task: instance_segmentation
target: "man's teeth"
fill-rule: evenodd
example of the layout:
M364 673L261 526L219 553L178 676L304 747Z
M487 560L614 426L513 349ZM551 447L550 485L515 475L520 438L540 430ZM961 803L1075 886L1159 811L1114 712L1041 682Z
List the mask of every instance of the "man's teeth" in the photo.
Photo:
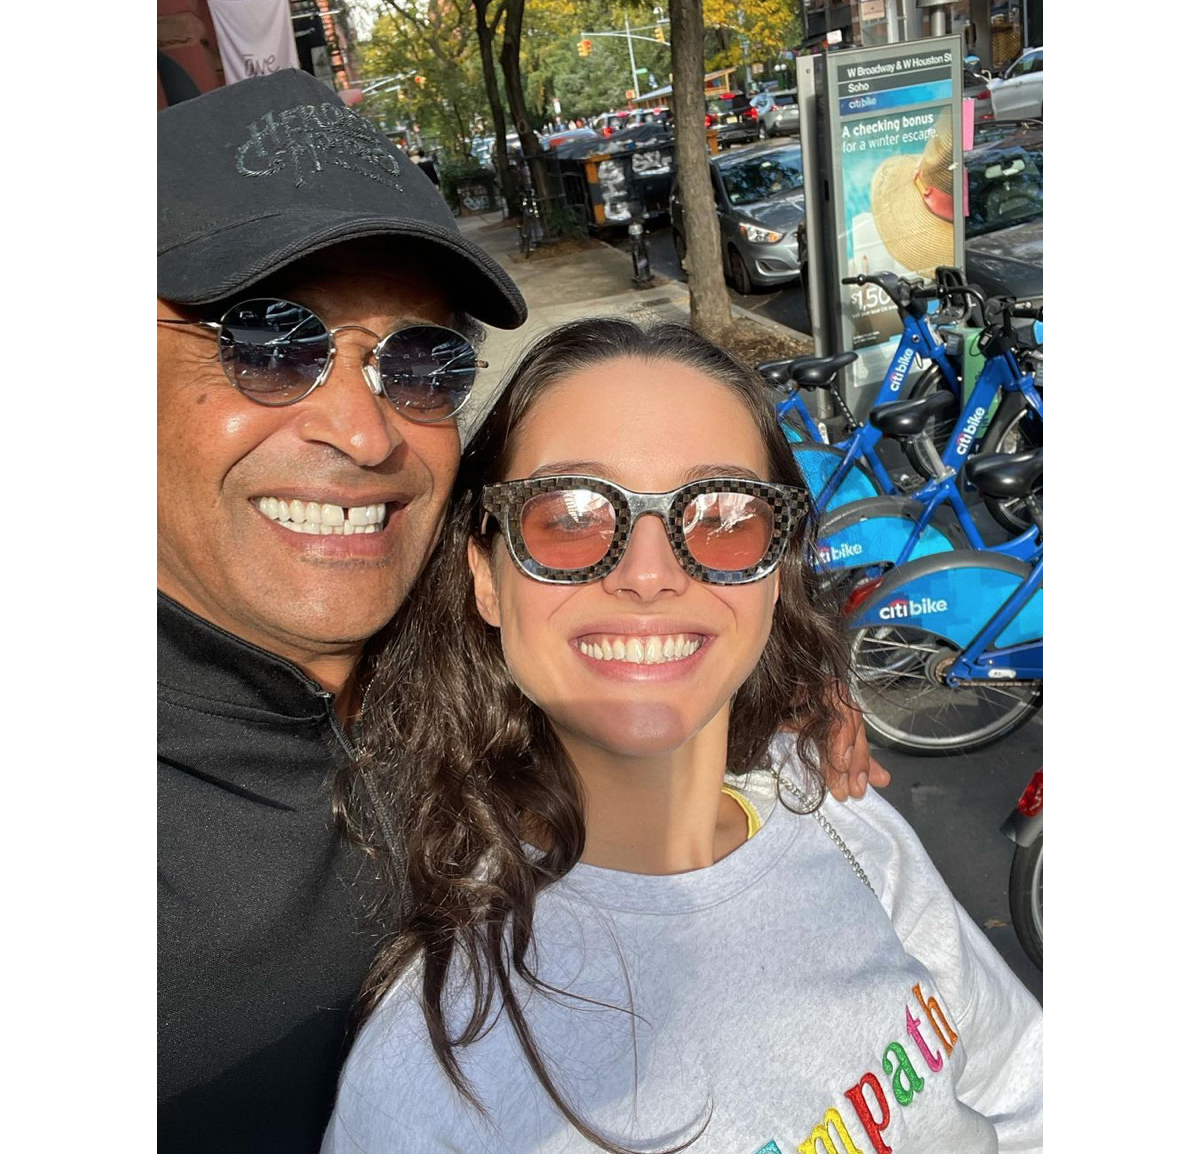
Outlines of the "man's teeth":
M347 535L376 533L382 529L386 516L386 505L382 503L345 508L341 506L325 503L264 497L257 500L257 507L262 514L292 531L314 535Z
M703 643L699 640L679 634L666 636L617 636L603 637L596 641L579 643L580 650L587 656L600 660L649 665L665 663L684 659L696 652Z

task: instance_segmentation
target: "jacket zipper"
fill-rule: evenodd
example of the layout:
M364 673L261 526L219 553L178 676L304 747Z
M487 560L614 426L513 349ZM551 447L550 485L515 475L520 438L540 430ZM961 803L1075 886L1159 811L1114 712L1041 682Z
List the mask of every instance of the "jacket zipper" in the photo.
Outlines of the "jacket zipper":
M397 863L404 861L398 838L378 792L377 786L370 774L359 774L358 779L362 781L389 851ZM349 759L353 761L355 757L355 752L348 740L343 726L336 714L334 706L334 694L323 690L320 695L324 702L328 719L341 746Z

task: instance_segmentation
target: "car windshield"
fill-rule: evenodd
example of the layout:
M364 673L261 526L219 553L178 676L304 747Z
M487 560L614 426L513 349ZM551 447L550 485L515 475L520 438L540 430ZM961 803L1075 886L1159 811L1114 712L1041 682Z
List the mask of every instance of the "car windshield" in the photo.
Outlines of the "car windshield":
M965 156L965 166L967 175L969 212L965 222L966 237L973 237L1018 224L1041 219L1043 214L1043 155L1041 149L1017 147L991 149Z
M731 204L738 205L759 201L781 193L795 190L803 187L803 173L799 147L754 156L720 167L720 174Z
M792 106L798 102L795 94L781 94L775 95L774 103L777 108Z

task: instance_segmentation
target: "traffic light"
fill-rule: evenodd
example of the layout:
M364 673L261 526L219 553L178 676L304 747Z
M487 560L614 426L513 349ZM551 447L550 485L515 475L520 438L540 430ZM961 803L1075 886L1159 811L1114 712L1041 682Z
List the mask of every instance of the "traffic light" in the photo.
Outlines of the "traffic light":
M592 50L592 43L590 39L582 39L577 43L579 57L586 57L590 55Z
M414 78L415 83L419 86L424 87L426 82L426 78L422 75L416 75Z
M654 35L655 39L660 43L665 43L665 34L661 25L655 26Z

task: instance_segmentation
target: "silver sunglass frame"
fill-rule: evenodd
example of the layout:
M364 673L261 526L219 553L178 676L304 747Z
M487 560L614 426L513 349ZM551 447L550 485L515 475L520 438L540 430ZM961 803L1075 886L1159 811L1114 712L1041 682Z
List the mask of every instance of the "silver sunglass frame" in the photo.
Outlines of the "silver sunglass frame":
M303 310L318 321L324 329L328 345L328 355L324 366L318 376L303 392L284 400L269 400L243 389L231 373L228 363L217 353L217 358L227 379L239 394L254 403L268 407L284 407L297 403L309 396L329 378L337 355L336 334L346 331L360 331L375 339L376 343L361 365L363 377L373 395L384 397L392 408L409 420L419 424L435 424L452 420L465 408L473 392L474 377L461 402L450 412L426 421L414 415L415 409L395 403L386 393L377 366L380 352L387 341L405 331L415 329L433 329L448 333L459 339L471 350L474 370L488 367L488 362L479 358L473 345L457 331L444 326L421 322L402 324L382 336L364 326L349 324L330 328L321 316L307 306L283 297L250 297L236 302L227 309L218 321L195 321L172 318L156 318L158 324L201 328L217 335L219 351L222 334L228 331L226 321L234 310L259 301L286 305Z

